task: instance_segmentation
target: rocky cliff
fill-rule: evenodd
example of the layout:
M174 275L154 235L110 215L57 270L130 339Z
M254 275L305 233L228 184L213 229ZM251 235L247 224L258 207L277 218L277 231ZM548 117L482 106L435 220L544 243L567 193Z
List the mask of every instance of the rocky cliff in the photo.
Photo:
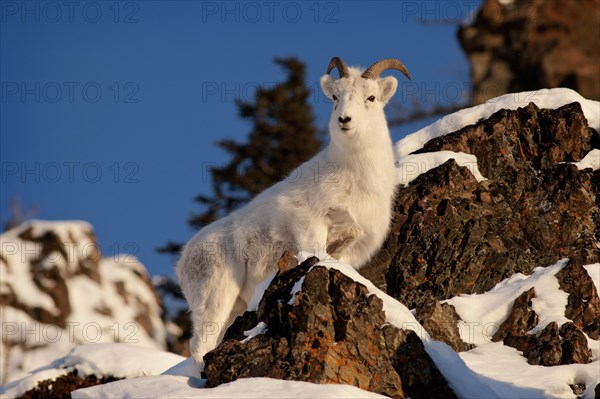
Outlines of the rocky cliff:
M288 271L286 266L270 283L256 312L248 312L230 327L222 344L205 356L207 385L213 386L247 377L267 377L324 383L345 383L391 397L423 398L464 396L446 365L432 360L430 337L450 345L457 352L469 351L460 357L477 372L488 373L481 364L498 362L499 354L517 349L511 360L516 366L523 357L529 365L553 366L574 364L585 365L590 378L574 377L577 383L563 385L558 391L568 394L591 393L599 382L597 374L600 303L596 269L600 269L600 138L589 125L580 103L571 103L552 109L541 109L533 103L513 110L503 109L476 123L428 140L415 154L425 155L443 151L476 155L478 170L486 179L476 179L471 168L459 165L452 159L421 174L409 184L399 187L390 234L379 253L360 272L386 293L414 311L418 325L405 328L389 323L390 312L370 290L337 270L321 267L315 257ZM510 362L498 367L510 368ZM536 395L549 395L543 390Z
M600 137L588 124L578 103L569 104L554 110L540 110L534 103L515 110L500 110L485 120L427 142L417 153L427 153L444 150L476 154L478 168L487 179L478 183L469 169L450 161L420 176L409 185L399 188L390 233L380 252L360 272L412 309L433 298L441 301L460 294L482 293L491 289L498 283L516 273L530 274L535 267L550 265L565 257L580 266L600 262L600 252L596 243L600 241L600 212L598 207L600 195L600 172L590 169L580 170L572 162L581 160L593 149L600 148Z

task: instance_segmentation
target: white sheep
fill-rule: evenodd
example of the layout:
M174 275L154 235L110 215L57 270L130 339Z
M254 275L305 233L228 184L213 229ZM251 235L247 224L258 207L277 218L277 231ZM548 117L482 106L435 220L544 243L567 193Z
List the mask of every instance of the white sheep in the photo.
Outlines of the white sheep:
M196 362L201 363L204 354L215 348L229 325L246 310L256 286L277 268L277 261L286 249L296 254L300 250L319 252L326 250L332 257L360 268L381 245L389 229L395 186L394 158L391 139L384 113L384 106L396 91L398 82L391 76L380 78L380 73L387 69L399 70L410 79L410 75L402 63L395 59L386 59L375 63L364 72L356 68L348 68L340 58L334 56L320 81L323 93L334 102L329 125L330 144L312 159L300 166L287 178L261 193L244 207L206 226L195 235L185 247L176 268L181 287L192 312L193 330L191 352ZM334 67L338 69L341 78L336 79L329 75Z

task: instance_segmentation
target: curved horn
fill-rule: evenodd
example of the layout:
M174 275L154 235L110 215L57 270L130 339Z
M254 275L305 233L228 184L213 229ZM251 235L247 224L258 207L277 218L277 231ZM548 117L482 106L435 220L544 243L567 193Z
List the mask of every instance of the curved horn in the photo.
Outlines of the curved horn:
M333 57L330 62L327 69L327 74L331 74L329 73L334 69L332 68L337 68L339 72L340 78L348 77L349 75L348 67L346 65L343 60L342 60L338 57Z
M411 76L406 68L403 63L396 59L384 59L376 62L367 69L362 75L363 78L368 79L374 79L378 78L381 73L385 70L389 69L393 69L397 70L401 72L411 81Z

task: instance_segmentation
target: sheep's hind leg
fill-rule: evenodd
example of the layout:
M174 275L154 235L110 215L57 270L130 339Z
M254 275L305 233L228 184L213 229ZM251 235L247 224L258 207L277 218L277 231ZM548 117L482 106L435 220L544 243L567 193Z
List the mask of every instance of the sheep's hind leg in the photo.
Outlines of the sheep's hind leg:
M212 275L202 279L198 287L195 295L188 299L192 313L193 329L193 336L190 343L190 351L196 362L202 364L204 355L215 348L221 340L233 317L232 313L240 309L239 296L242 286L232 273L214 269Z

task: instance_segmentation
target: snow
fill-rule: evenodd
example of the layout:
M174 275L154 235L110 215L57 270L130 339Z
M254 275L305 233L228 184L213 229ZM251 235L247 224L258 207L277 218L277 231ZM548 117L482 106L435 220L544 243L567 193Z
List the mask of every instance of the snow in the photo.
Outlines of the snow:
M241 379L213 388L204 388L206 382L198 377L198 370L191 359L186 359L158 376L137 378L132 380L125 380L79 390L71 394L75 398L123 397L183 397L220 398L224 397L239 398L287 398L300 397L323 398L382 398L383 396L361 390L353 386L331 384L323 385L300 382L284 381L265 378ZM454 390L462 397L480 397L499 398L476 374L472 372L455 352L445 344L431 340L407 308L378 289L349 265L338 262L318 253L326 261L318 263L324 266L336 268L350 277L367 286L370 293L382 298L387 317L387 321L399 327L415 330L424 341L426 349ZM260 325L245 333L249 335L261 333L266 325ZM260 297L266 288L263 282L257 288L255 294ZM305 252L299 257L305 259L314 254ZM264 281L271 281L271 276Z
M478 169L476 156L460 152L444 151L439 151L428 153L404 155L396 161L397 184L407 185L408 184L422 174L441 165L450 159L454 159L459 166L468 168L474 176L478 182L486 180L481 174Z
M135 380L119 381L110 384L83 389L71 393L74 399L109 397L130 398L139 398L148 395L152 397L171 398L194 397L209 399L236 398L259 398L270 399L303 398L321 399L348 398L383 399L387 397L359 389L353 386L328 384L327 385L304 382L279 380L266 378L239 379L231 383L223 384L215 388L205 389L197 389L201 386L192 384L197 381L193 380L191 384L188 378L184 376L163 375L159 378L153 377L139 378Z
M303 276L295 283L290 292L291 294L291 298L288 302L289 305L293 305L295 300L295 296L301 289L304 282L305 276Z
M467 341L475 341L479 346L470 351L457 354L447 344L432 340L415 318L409 309L377 288L349 265L336 261L323 254L316 254L325 260L317 264L336 269L358 282L366 286L370 294L376 295L382 300L387 322L401 328L415 331L420 336L427 352L458 396L464 398L560 398L575 397L568 384L583 384L587 387L583 398L593 398L595 385L600 383L599 366L600 343L588 338L593 355L593 363L546 367L529 365L524 357L517 351L500 343L491 343L489 337L508 314L515 297L535 286L537 299L532 305L540 318L539 327L553 319L561 324L568 320L564 316L567 295L559 289L555 274L566 266L566 258L546 268L536 268L531 276L517 274L503 281L487 293L476 295L462 295L447 301L455 306L459 315L467 320L476 321L470 335L463 334L470 329L461 328L461 335ZM343 385L318 385L301 382L282 381L265 378L242 379L214 388L205 388L205 381L199 378L198 369L191 359L186 359L159 376L138 378L79 390L72 394L74 398L158 396L162 397L241 398L260 397L271 398L306 397L324 398L353 397L377 398L381 396ZM584 266L598 287L600 274L600 264ZM262 333L266 325L262 324L245 333L250 336ZM257 297L265 292L265 284L261 284L256 291ZM304 251L299 257L302 261L314 254ZM293 291L302 290L295 283Z
M538 329L543 329L551 321L557 320L559 326L569 320L564 317L564 310L567 303L568 294L560 289L555 275L566 265L568 260L564 259L549 267L545 268L536 268L530 276L518 273L499 283L491 290L483 294L460 295L444 302L453 305L462 320L459 324L460 335L463 341L477 345L482 345L490 342L492 337L500 325L508 316L511 310L515 299L524 292L534 287L537 296L532 301L534 311L538 314L539 320Z
M538 329L544 327L551 321L557 321L560 326L569 319L563 317L568 295L560 289L555 275L566 265L568 260L564 259L547 268L537 267L530 277L518 274L500 283L489 292L479 295L461 295L446 302L453 304L461 318L471 321L471 331L476 333L469 335L469 328L461 328L461 337L468 343L470 336L480 346L470 351L457 354L446 344L432 340L406 307L377 288L350 266L341 263L327 262L322 265L335 268L367 287L370 293L382 299L387 322L401 328L415 331L423 341L426 350L457 395L464 398L484 397L489 398L506 398L543 397L554 398L575 397L568 385L574 383L587 385L584 398L594 398L593 389L600 381L599 341L589 340L593 355L593 363L546 367L529 365L524 357L517 351L500 343L490 343L490 338L510 311L515 298L530 287L535 287L537 299L533 299L533 308L539 316ZM600 278L599 264L585 266L587 270L594 270L590 274L598 287Z
M244 331L244 336L245 334L246 338L242 340L242 343L245 343L255 336L262 334L264 334L267 330L268 325L264 322L259 322L255 327L250 330L246 331Z
M206 380L200 379L198 369L191 358L188 358L170 368L161 375L137 378L133 380L124 380L98 386L77 390L71 394L74 399L111 397L128 398L151 397L172 398L191 397L220 399L225 398L264 398L268 399L301 398L308 397L316 399L343 398L384 398L386 397L351 386L338 384L315 384L307 382L289 381L267 378L240 379L214 388L205 388Z
M491 337L508 315L517 296L534 286L536 297L532 299L532 308L538 315L539 323L530 333L539 331L555 320L559 326L568 320L564 315L568 294L561 290L555 276L566 264L568 260L564 259L546 268L537 267L530 276L516 274L498 284L491 290L483 294L461 295L444 302L453 305L463 321L459 322L461 337L464 341L474 343L478 347L467 352L461 352L460 356L471 369L488 378L491 386L501 397L516 398L515 386L523 397L549 397L554 398L575 397L568 384L584 384L588 388L584 395L585 399L594 397L593 389L600 381L600 360L600 342L588 338L589 346L592 351L593 362L589 364L576 364L547 367L530 365L520 352L499 342L491 342ZM584 266L597 286L600 285L600 264Z
M81 345L74 348L65 356L54 361L48 365L29 372L25 377L0 387L0 394L4 397L15 397L36 386L38 382L47 379L53 379L77 369L79 376L94 375L98 377L109 376L120 378L131 378L159 374L179 363L186 358L175 354L131 345L114 343L112 344L97 344Z
M520 107L526 107L531 101L540 108L555 109L573 102L579 102L590 127L600 133L600 102L586 99L572 89L561 88L532 91L508 94L489 100L483 104L461 110L446 116L426 127L398 141L395 145L396 154L399 159L421 148L428 141L455 131L484 119L501 109L515 110Z
M58 310L49 295L43 292L35 285L28 268L18 267L20 264L29 262L37 257L40 247L38 243L23 240L17 236L28 227L29 224L24 224L15 229L10 230L0 235L0 250L7 263L2 262L3 267L0 270L0 285L3 291L12 289L16 297L20 298L23 304L32 308L39 307L47 310L54 315L58 315ZM55 261L63 260L62 255L51 256Z
M594 398L594 387L600 382L599 363L597 357L592 364L577 364L554 366L550 367L529 365L526 359L515 349L498 342L484 345L469 351L460 353L461 357L469 367L487 378L493 389L503 398L576 398L568 384L585 384L587 388L583 396L585 398ZM515 386L519 389L521 395L515 395Z
M193 358L190 357L175 365L161 374L164 375L168 375L181 376L199 379L201 378L200 373L200 369L203 369L203 365L200 367L197 366ZM202 384L204 384L205 380L203 380Z
M113 344L99 344L81 345L75 348L66 356L54 362L51 367L75 367L82 375L113 376L119 378L127 378L160 374L186 358L177 354L125 344Z
M584 267L592 279L595 285L597 292L600 293L600 263L594 263L596 264L592 264L584 266Z
M0 386L0 396L3 398L15 398L20 396L27 391L36 387L38 382L49 379L55 379L68 373L66 370L56 369L44 369L35 373L35 376L28 376L5 385Z
M579 170L583 170L589 168L595 171L596 170L600 169L600 149L593 149L581 160L577 162L573 162L574 166L575 164Z

